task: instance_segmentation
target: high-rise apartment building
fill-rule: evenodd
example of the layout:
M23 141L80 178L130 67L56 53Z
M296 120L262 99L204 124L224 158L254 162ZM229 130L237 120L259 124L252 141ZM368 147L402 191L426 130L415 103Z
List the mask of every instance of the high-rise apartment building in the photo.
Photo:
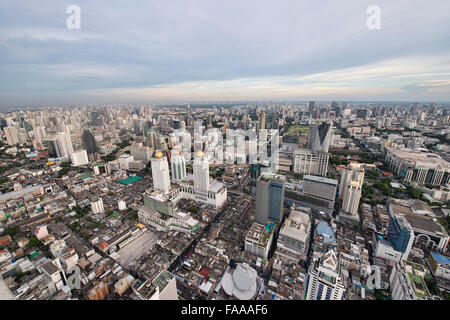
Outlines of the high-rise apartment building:
M364 169L361 164L357 163L351 163L341 171L341 179L339 189L339 197L342 201L342 211L346 214L355 216L358 212L359 200L360 202L362 188L364 180Z
M56 136L57 141L60 153L61 154L57 156L59 157L70 157L70 156L74 151L70 135L66 132L58 132Z
M183 180L186 176L186 163L185 159L183 155L172 156L171 163L172 179L175 180Z
M5 134L7 141L8 145L13 146L20 143L18 133L16 128L15 127L7 126L9 127L4 127L3 130Z

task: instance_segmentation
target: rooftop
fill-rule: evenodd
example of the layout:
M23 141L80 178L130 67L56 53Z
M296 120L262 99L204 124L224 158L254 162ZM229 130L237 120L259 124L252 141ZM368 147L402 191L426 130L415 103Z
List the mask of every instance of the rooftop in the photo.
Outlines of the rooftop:
M168 284L174 277L174 275L168 271L167 270L163 270L153 281L153 285L154 284L158 286L160 292L161 292L165 289Z
M394 148L386 147L387 151L393 153L397 157L403 160L412 162L417 167L429 168L432 167L439 169L450 169L450 163L445 160L438 155L434 153L430 152L426 149L399 148L399 147Z
M128 178L121 180L118 181L118 183L120 183L124 185L128 185L136 182L142 179L142 177L138 176L129 176Z

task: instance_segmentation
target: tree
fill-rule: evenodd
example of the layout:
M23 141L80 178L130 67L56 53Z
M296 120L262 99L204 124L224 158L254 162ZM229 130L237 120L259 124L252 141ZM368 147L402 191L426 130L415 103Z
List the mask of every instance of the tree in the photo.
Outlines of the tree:
M4 234L10 235L12 237L20 230L16 227L8 227L4 229Z
M420 199L423 193L423 192L417 189L411 188L413 187L408 187L407 190L409 196L414 199Z
M67 174L70 170L70 168L69 167L65 167L61 169L58 173L58 178L61 178Z
M188 210L193 213L197 213L198 212L198 208L195 206L193 206Z
M362 191L362 195L363 197L368 199L372 199L372 195L376 194L375 193L375 189L373 187L366 184L363 184Z
M425 277L425 282L427 286L429 291L432 295L436 295L438 294L438 290L434 280L431 275L430 277Z
M369 170L365 172L365 178L368 179L375 180L379 178L379 172L376 170Z
M29 248L32 248L39 247L41 243L35 236L32 236L29 240L27 244L28 249Z

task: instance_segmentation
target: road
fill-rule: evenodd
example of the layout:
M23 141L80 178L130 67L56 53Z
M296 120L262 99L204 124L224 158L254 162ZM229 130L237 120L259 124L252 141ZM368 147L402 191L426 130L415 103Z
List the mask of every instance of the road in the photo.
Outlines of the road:
M199 240L203 238L205 234L209 231L212 225L222 217L224 213L228 208L228 204L227 203L224 207L215 217L203 230L200 234L196 235L195 239L192 242L176 260L172 264L169 268L168 270L173 273L175 273L181 267L189 253L197 244Z

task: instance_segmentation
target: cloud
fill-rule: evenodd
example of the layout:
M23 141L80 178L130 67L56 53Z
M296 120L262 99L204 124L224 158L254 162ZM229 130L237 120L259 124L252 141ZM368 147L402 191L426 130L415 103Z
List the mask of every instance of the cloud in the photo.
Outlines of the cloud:
M253 98L315 95L321 96L366 94L371 97L397 98L406 92L434 100L448 99L448 93L435 88L424 89L419 84L449 79L449 61L444 58L449 56L450 25L447 0L435 0L431 6L426 0L376 1L382 12L382 30L372 32L366 28L366 8L373 3L368 0L314 1L310 0L248 1L185 0L163 1L139 0L121 2L77 0L81 10L82 30L66 30L66 7L74 2L67 0L43 0L36 2L21 0L5 0L0 3L0 84L1 104L50 103L53 97L70 104L76 103L104 101L111 96L102 96L101 92L123 92L120 96L126 99L125 92L151 90L152 95L142 95L149 98L156 97L167 100L186 97L244 97ZM129 101L137 99L130 92Z

